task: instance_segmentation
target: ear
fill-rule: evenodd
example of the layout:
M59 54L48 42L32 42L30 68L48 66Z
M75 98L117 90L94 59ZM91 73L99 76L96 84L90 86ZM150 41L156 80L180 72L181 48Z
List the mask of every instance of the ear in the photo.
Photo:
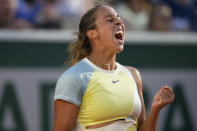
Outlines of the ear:
M98 35L96 31L94 30L88 30L86 33L86 35L89 37L87 38L94 39L98 38Z

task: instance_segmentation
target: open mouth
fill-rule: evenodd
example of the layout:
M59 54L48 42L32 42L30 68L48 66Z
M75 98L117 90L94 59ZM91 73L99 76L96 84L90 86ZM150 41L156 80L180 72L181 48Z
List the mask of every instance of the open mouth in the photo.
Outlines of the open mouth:
M123 40L123 31L122 30L118 30L115 34L115 38L117 38L119 40Z

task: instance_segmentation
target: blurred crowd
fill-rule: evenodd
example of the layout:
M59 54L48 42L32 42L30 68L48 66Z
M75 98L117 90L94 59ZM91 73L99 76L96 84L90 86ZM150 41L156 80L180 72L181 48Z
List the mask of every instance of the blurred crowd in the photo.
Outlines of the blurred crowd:
M94 6L96 0L0 0L0 29L21 29L25 30L36 29L63 29L77 30L79 22L81 16L85 11ZM193 32L197 31L197 0L104 0L110 5L115 8L119 15L123 20L127 30L136 31L193 31Z

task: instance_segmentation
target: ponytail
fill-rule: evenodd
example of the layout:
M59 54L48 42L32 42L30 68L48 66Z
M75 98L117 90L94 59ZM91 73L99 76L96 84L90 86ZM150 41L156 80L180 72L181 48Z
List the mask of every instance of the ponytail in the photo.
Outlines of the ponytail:
M90 43L87 37L84 38L87 40L81 40L79 39L73 43L69 46L68 50L70 57L69 55L70 59L70 64L73 65L75 64L79 61L88 56L91 52L92 48Z
M103 6L104 5L97 5L97 6L91 9L84 14L81 19L79 26L79 30L78 37L77 41L73 42L69 47L68 49L70 61L69 62L70 65L74 65L75 64L79 61L86 57L91 53L92 49L91 44L86 34L87 30L91 30L96 28L96 22L95 24L96 18L96 13L97 9Z

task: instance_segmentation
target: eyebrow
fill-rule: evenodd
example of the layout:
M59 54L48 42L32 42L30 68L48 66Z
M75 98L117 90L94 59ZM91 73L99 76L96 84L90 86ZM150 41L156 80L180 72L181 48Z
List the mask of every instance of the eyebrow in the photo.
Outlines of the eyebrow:
M110 15L107 15L103 18L105 19L111 17L109 18L113 18L113 15L109 14ZM116 16L116 17L120 17L117 13Z

